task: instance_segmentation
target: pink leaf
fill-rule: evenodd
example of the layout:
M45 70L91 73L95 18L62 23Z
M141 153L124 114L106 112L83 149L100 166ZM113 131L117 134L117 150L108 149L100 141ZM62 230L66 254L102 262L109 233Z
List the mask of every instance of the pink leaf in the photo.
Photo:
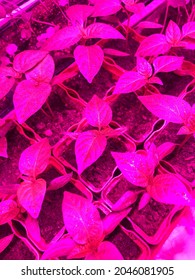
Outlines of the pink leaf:
M154 60L153 64L155 72L155 74L159 72L169 72L177 70L177 69L181 68L184 59L183 57L171 56L159 56Z
M112 118L112 111L110 107L107 102L101 99L96 95L93 95L92 99L87 103L84 113L84 115L86 118L89 124L96 127L101 127L106 126L111 122Z
M76 141L75 151L77 164L78 166L78 173L81 174L85 169L96 161L102 154L106 147L107 143L106 137L105 136L98 133L99 132L95 130L91 130L82 133L79 135Z
M20 82L16 88L13 98L14 105L17 118L17 119L20 124L24 123L27 119L39 110L46 101L51 91L51 87L49 84L45 83L36 83L31 80L25 80L21 82Z
M13 86L15 82L16 81L12 78L13 77L9 78L5 76L0 74L0 100L10 91Z
M5 237L0 239L0 253L4 251L8 246L11 242L14 236L12 233L11 235L9 235Z
M138 73L139 73L147 79L148 77L149 79L150 75L151 77L153 72L151 64L145 59L142 57L137 57L137 69Z
M167 52L168 52L171 47L166 40L166 39L165 35L161 34L153 34L144 39L141 43L136 53L136 56L144 56L142 57L151 56L158 56L159 54L163 54Z
M182 28L182 37L188 37L194 39L195 39L195 22L189 22L185 24L184 24Z
M78 25L76 24L82 25L86 20L92 13L94 11L94 7L87 5L83 5L75 4L77 5L70 6L66 11L66 13L72 24L73 25Z
M149 202L151 198L151 196L146 192L144 193L143 194L139 202L138 206L138 210L140 210L144 208Z
M22 182L17 192L18 200L19 202L30 215L34 218L37 219L41 210L42 205L44 198L46 190L46 181L42 179L39 179L31 182L29 181Z
M15 218L18 214L19 213L19 209L16 202L10 199L9 199L0 202L0 225L4 224L10 221Z
M126 3L125 7L128 11L136 14L139 13L143 12L145 7L144 3L137 3L137 4L135 3L131 5L127 5Z
M150 29L154 29L161 28L164 26L161 24L149 21L140 21L142 22L138 23L137 27L141 28L142 29L147 29L145 28Z
M51 81L51 80L53 76L54 72L55 65L53 59L50 55L47 55L36 67L29 71L25 74L27 80L31 80L36 82L39 83L43 83L41 82L48 83Z
M154 163L150 161L148 156L146 152L141 154L140 154L136 152L128 152L124 153L112 152L112 155L114 158L118 167L121 171L124 176L128 181L137 186L143 187L147 186L150 179L153 174L154 170Z
M184 206L188 206L192 204L193 200L191 195L184 184L174 175L172 174L160 174L162 175L157 175L154 179L153 184L148 186L147 190L151 197L157 201L162 203L178 205Z
M154 83L155 84L163 85L163 83L161 79L157 77L154 76L152 77L147 81L152 84Z
M81 31L78 27L74 26L67 26L62 29L58 31L46 41L46 43L43 49L49 51L58 50L62 50L70 47L78 42L79 42L82 37L82 35Z
M103 16L108 16L117 13L121 8L120 0L112 0L112 4L110 1L111 0L98 0L100 1L96 1L93 15L94 17Z
M139 97L140 100L147 109L156 116L169 122L178 123L183 123L183 121L187 115L189 115L191 111L191 107L190 106L187 102L182 99L178 97L167 95L154 95L152 96L145 96Z
M165 157L174 151L174 150L176 146L176 144L171 142L166 142L164 143L159 146L158 145L157 151L159 158L159 160L163 159Z
M6 11L2 5L0 5L0 19L7 17L6 16Z
M91 202L85 198L75 194L67 192L64 192L64 196L62 205L62 209L64 221L65 226L68 232L74 240L76 242L80 244L91 244L94 246L99 243L102 239L103 233L103 228L101 219L98 211L92 202Z
M139 89L145 85L146 84L146 80L144 76L137 72L131 71L127 71L129 72L126 72L121 76L116 84L115 88L113 92L113 94L117 94L133 92Z
M90 84L91 83L93 79L99 71L101 67L103 62L104 56L103 50L97 45L93 45L91 46L77 46L74 51L74 57L80 71L87 80Z
M63 187L71 180L73 172L72 174L72 172L67 174L66 174L62 176L56 178L51 181L48 188L46 189L50 191L52 190L56 190Z
M124 52L114 49L110 48L104 48L103 50L106 55L123 57L129 56L131 54Z
M115 245L108 241L103 241L99 246L97 252L87 254L87 257L86 255L85 260L123 260L123 257Z
M0 137L0 157L3 157L8 158L7 149L7 141L6 137L2 137L1 139Z
M136 192L128 190L129 191L126 191L112 207L112 210L115 211L120 211L128 207L136 201L137 199L138 194Z
M13 62L13 67L17 72L24 73L29 70L36 66L40 61L42 61L47 54L47 51L35 50L26 50L16 55Z
M117 30L113 27L107 24L101 23L94 23L90 25L84 30L85 34L85 38L88 39L93 38L110 39L124 39L125 41L125 37Z
M173 6L171 7L177 8L183 6L185 6L187 1L185 0L168 0L168 5Z
M105 216L105 217L102 222L103 222L103 231L105 236L113 232L115 229L120 223L128 214L130 210L130 208L128 208L122 211L112 212Z
M181 37L181 32L179 27L176 23L171 20L170 20L166 30L166 39L168 43L174 46L175 44L176 46L179 41L180 41Z
M49 144L49 142L47 138L46 138L41 140L41 141L30 146L22 152L22 153L19 160L19 169L21 173L34 178L38 175L44 171L48 164L51 153L51 148Z
M71 237L67 236L67 237L61 239L55 243L51 243L47 249L44 252L41 259L43 260L50 259L54 259L57 257L66 256L71 252L73 251L75 246L77 245L73 239Z

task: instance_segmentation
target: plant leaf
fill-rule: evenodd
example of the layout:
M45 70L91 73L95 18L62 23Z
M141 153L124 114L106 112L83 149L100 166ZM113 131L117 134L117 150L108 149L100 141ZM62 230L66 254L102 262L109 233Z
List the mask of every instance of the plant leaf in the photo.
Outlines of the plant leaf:
M42 205L44 198L46 190L46 181L42 179L37 179L37 180L30 182L31 181L26 181L22 182L17 192L18 200L19 202L30 215L34 218L37 219L41 210Z
M159 56L154 60L153 64L155 72L155 74L159 72L169 72L174 71L180 68L181 68L184 58L185 57L169 56Z
M139 97L140 100L147 109L152 113L158 117L169 122L178 123L183 123L184 119L189 115L191 111L191 107L190 106L187 102L182 99L178 97L167 95L154 95L152 96L145 96Z
M85 38L88 39L93 38L110 39L121 39L125 40L125 38L118 30L111 26L107 24L103 23L94 23L90 25L84 30L85 34Z
M39 62L43 60L48 53L47 51L37 50L26 50L16 55L13 62L13 67L16 71L20 73L24 73L29 70L36 66Z
M25 122L28 118L38 111L46 101L51 91L51 87L49 84L45 83L38 83L38 84L30 80L25 80L21 82L20 82L16 88L13 98L14 107L18 122L21 124Z
M146 80L144 76L137 72L132 71L128 71L121 75L121 76L117 82L115 88L113 92L113 94L119 94L133 92L139 89L145 85L146 84Z
M120 0L112 0L112 4L110 1L111 0L100 0L95 3L95 4L93 16L95 17L102 16L108 16L117 13L121 8Z
M166 40L166 39L165 35L161 34L154 34L149 36L143 40L138 48L137 53L136 51L136 56L144 56L142 57L151 56L158 56L159 54L163 54L167 52L171 47Z
M43 46L43 49L49 51L58 50L62 50L70 47L78 42L82 38L82 34L80 29L78 27L74 26L66 26L58 31L52 36L47 40L45 46Z
M15 218L18 214L19 213L19 209L16 202L10 199L6 199L8 200L1 201L0 204L0 225L4 224L10 221Z
M76 242L80 244L90 244L95 247L99 244L102 239L103 235L103 228L101 219L98 211L92 202L91 202L85 198L75 194L68 192L64 192L64 196L62 206L63 217L65 226L67 230L70 235L74 240Z
M137 57L137 69L138 73L145 77L146 79L150 77L150 75L151 77L153 72L151 64L144 58L142 57Z
M97 73L98 73L101 67L103 62L104 56L103 50L97 45L92 45L94 46L77 46L74 51L74 57L79 69L82 74L87 80L90 84Z
M86 118L89 124L96 127L101 127L106 126L111 122L112 118L112 111L110 107L107 102L101 99L96 95L93 95L92 99L87 103L84 113L84 115Z
M11 242L14 236L14 234L11 234L5 237L0 239L0 253L4 251L8 246Z
M195 39L195 22L187 22L187 23L183 25L182 30L182 37L188 37L194 39Z
M5 76L1 75L1 72L0 74L0 100L10 91L13 86L15 82L14 78L10 77L12 78L9 78Z
M0 157L3 157L8 158L7 149L7 141L6 137L1 137L0 140Z
M161 79L157 77L154 76L152 77L148 80L148 82L154 84L152 83L156 84L163 85L163 83Z
M36 67L29 71L25 74L27 80L31 80L36 82L39 83L43 83L41 82L48 83L51 81L51 80L53 76L54 72L55 65L52 57L48 54Z
M76 140L75 152L78 169L78 173L81 174L85 169L96 161L102 154L106 147L107 143L106 136L102 135L95 130L92 130L81 133Z
M138 23L137 27L143 29L156 29L161 28L164 26L161 24L149 21L140 21L142 22Z
M71 180L73 173L71 172L62 176L60 176L56 178L51 181L48 188L46 189L50 191L52 190L56 190L63 187Z
M89 253L85 258L85 260L123 260L123 257L117 248L114 244L108 241L103 241L99 246L97 252L93 253Z
M0 19L7 17L6 16L6 11L2 5L0 5Z
M170 20L166 30L166 39L168 43L174 46L175 45L180 41L181 37L181 32L179 27L174 21Z
M118 167L126 179L131 183L137 186L143 187L147 186L150 179L154 172L154 170L155 164L151 161L146 152L141 154L140 154L136 152L128 152L124 153L112 152L112 155L114 158Z
M41 140L41 141L30 146L22 152L22 153L19 160L19 169L21 173L34 178L45 170L49 162L49 160L51 153L51 148L49 144L49 142L47 138L46 138Z
M87 5L83 5L75 4L77 5L69 6L69 7L66 11L66 13L72 24L73 25L83 25L83 24L89 16L93 13L94 9L94 7Z
M178 205L184 206L188 206L192 204L193 203L193 199L191 195L184 184L174 175L172 174L160 174L162 175L157 175L154 179L153 184L147 187L147 190L151 197L157 201L162 203Z

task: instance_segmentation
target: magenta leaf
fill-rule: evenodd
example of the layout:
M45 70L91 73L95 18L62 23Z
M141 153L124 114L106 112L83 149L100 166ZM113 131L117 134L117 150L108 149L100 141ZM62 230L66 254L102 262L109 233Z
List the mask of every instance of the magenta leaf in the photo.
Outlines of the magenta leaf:
M86 255L85 260L123 260L123 257L115 245L108 241L103 241L99 246L97 252L87 254L87 257Z
M110 1L111 0L98 0L100 1L96 1L93 15L94 17L103 16L108 16L114 14L120 10L121 8L120 0L112 0L112 4Z
M172 46L177 45L178 41L179 42L181 38L181 32L179 27L176 23L171 20L170 20L166 30L166 39L168 43L172 45Z
M7 17L6 16L6 11L2 5L0 5L0 19Z
M173 6L171 7L177 8L183 6L185 6L187 2L185 1L187 0L168 0L168 5Z
M187 206L192 205L193 201L192 195L190 193L187 189L185 185L175 176L177 175L169 174L160 174L162 175L157 175L154 179L152 184L147 187L147 190L151 197L157 201L163 203L176 205Z
M78 168L78 173L81 174L86 168L92 164L101 156L105 149L107 144L107 141L105 136L100 134L98 131L94 130L90 130L82 133L79 135L76 141L75 151L77 164Z
M165 157L169 154L172 153L176 146L176 144L171 142L166 142L157 147L157 151L159 158L159 160L163 159Z
M83 24L86 20L92 13L94 11L94 7L87 5L81 5L77 4L77 5L70 6L66 11L66 13L72 24L73 25L78 25L78 24L82 26Z
M19 211L19 209L16 202L10 199L6 199L8 200L1 201L0 204L0 225L4 224L11 221L13 219L18 215Z
M9 78L3 75L2 76L0 72L0 90L1 88L0 93L0 100L10 91L13 86L15 82L14 78L10 77L12 78Z
M26 50L16 55L13 62L13 67L17 72L24 73L29 70L36 66L39 62L43 60L47 54L47 51L37 50Z
M152 76L153 70L151 65L147 60L142 57L137 57L137 69L138 73L139 73L147 79L148 78Z
M96 127L101 127L106 126L111 122L112 118L112 111L110 107L107 102L101 99L96 95L93 95L92 99L87 103L84 113L84 115L86 118L89 124Z
M56 190L63 187L64 186L71 180L73 172L72 174L72 172L67 174L66 174L62 176L60 176L56 178L51 181L48 188L46 189L49 190Z
M177 69L181 68L184 59L183 57L171 56L159 56L154 60L153 64L155 72L155 74L159 72L169 72L177 70Z
M137 27L143 29L158 29L163 27L163 25L155 22L147 21L140 21L142 22L138 23Z
M62 206L63 217L65 226L67 230L70 235L74 240L76 242L80 244L91 244L95 246L100 243L103 237L103 228L101 219L98 211L92 202L91 202L85 198L75 194L68 192L64 192L64 196Z
M70 237L68 236L61 239L54 243L51 243L48 247L44 252L41 258L42 260L51 259L51 260L56 258L57 257L67 256L69 253L73 251L75 246L77 245L73 239Z
M158 56L159 54L163 54L167 52L168 52L171 47L171 46L167 41L165 35L161 34L153 34L144 39L141 43L136 53L136 56L144 56L142 57L151 56Z
M28 181L22 182L17 192L18 201L29 214L34 218L37 219L41 210L42 205L44 198L46 190L46 181L42 179L38 179L33 181Z
M131 191L129 190L125 192L116 203L112 206L112 210L115 211L120 211L128 207L136 201L138 196L138 193L134 192L136 191Z
M36 82L39 83L43 83L41 82L48 83L51 81L51 80L53 76L54 72L55 65L53 59L50 55L47 55L36 67L29 71L25 74L27 80L31 80Z
M110 39L121 39L125 40L125 37L117 30L113 27L107 24L103 23L94 23L90 25L84 30L85 34L85 38L88 39L93 38Z
M7 236L0 239L0 253L4 251L8 246L11 242L14 236L15 235L11 234Z
M131 71L127 71L129 72L126 72L121 76L116 84L115 88L113 92L113 94L119 94L132 92L137 90L144 86L146 83L146 79L144 76L137 72Z
M49 162L49 160L51 153L51 148L49 144L49 142L47 138L41 140L41 141L30 146L22 152L22 153L19 160L19 169L22 174L35 178L41 173L45 170Z
M151 161L151 158L144 150L143 153L133 152L120 153L116 152L112 152L112 155L114 158L118 167L121 171L124 176L128 181L137 186L144 187L146 187L154 172L155 163Z
M185 24L184 24L182 28L182 37L188 37L194 39L195 39L195 22L189 22Z
M127 1L123 1L121 2L125 3L125 7L129 12L136 13L140 13L144 10L145 6L144 3L134 3L137 1L125 0Z
M74 51L74 57L79 69L82 74L87 80L90 83L92 83L92 81L95 76L99 71L102 65L104 58L104 54L102 49L97 45L93 45L91 46L77 46Z
M70 47L78 42L79 42L82 37L82 35L81 31L78 27L74 26L66 26L58 31L51 37L48 39L44 47L43 48L48 51L58 50L62 50Z
M145 192L145 194L144 192L139 202L138 206L138 210L140 210L144 208L149 202L151 198L151 196L147 193L149 192Z
M157 77L153 76L147 81L152 84L156 84L163 85L163 83L161 79Z
M182 99L178 97L168 95L164 95L160 94L162 95L144 96L139 97L140 100L147 109L156 116L169 122L178 123L183 123L183 122L187 115L189 115L191 111L191 107L190 106L187 102Z
M51 87L49 84L45 83L37 83L31 80L25 80L21 82L20 82L16 88L13 98L14 105L17 118L17 119L20 124L24 123L27 119L39 110L46 101L51 91Z
M6 137L0 137L0 157L8 158L7 149L7 141Z

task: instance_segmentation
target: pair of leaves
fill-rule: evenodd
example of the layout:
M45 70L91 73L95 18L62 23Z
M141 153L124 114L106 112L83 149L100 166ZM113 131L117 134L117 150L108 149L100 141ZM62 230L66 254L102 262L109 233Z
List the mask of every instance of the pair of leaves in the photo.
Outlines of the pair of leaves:
M25 122L29 117L39 110L46 101L51 91L51 87L50 82L53 76L54 70L55 65L52 57L45 51L36 51L30 50L19 53L14 59L13 65L14 69L20 73L25 73L26 79L18 84L14 93L13 99L14 105L15 110L18 122L21 123Z
M76 158L78 169L78 173L81 174L84 170L98 159L102 154L106 147L107 143L106 135L100 129L101 128L109 125L112 119L112 111L110 107L107 102L99 98L98 96L94 95L91 100L87 104L84 112L84 116L87 120L89 124L95 127L99 128L99 131L95 130L92 130L81 133L78 137L76 141L75 150Z
M153 68L152 67L152 66L146 59L142 57L138 57L137 60L137 72L133 71L128 71L123 74L122 75L119 79L114 90L113 94L116 94L132 92L137 90L144 86L148 83L157 83L162 85L162 81L157 77L155 77L156 74L160 72L169 72L174 71L180 68L183 62L183 57L171 56L160 56L153 60ZM153 69L154 67L154 72L153 74Z
M17 196L19 202L24 208L33 218L37 218L40 212L41 208L44 198L46 190L46 181L42 179L36 179L37 176L44 171L48 164L51 152L51 148L49 144L48 139L44 139L39 142L32 145L23 151L20 157L19 162L19 169L22 174L26 175L28 179L21 183L17 191Z
M166 31L165 35L161 34L154 34L149 36L142 41L136 53L137 56L144 56L142 57L151 56L157 56L160 54L164 54L169 51L172 47L178 47L182 46L189 49L187 41L184 41L188 38L193 39L195 38L195 22L189 22L183 25L181 33L179 26L176 23L171 20L168 25ZM194 43L190 48L195 49L194 48Z

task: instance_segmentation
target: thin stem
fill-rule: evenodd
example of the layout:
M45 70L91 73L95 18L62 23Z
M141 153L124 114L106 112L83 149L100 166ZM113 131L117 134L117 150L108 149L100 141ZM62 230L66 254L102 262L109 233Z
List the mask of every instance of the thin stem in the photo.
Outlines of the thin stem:
M51 26L56 27L56 25L48 22L42 21L32 18L31 19L31 20L38 23L47 25Z

